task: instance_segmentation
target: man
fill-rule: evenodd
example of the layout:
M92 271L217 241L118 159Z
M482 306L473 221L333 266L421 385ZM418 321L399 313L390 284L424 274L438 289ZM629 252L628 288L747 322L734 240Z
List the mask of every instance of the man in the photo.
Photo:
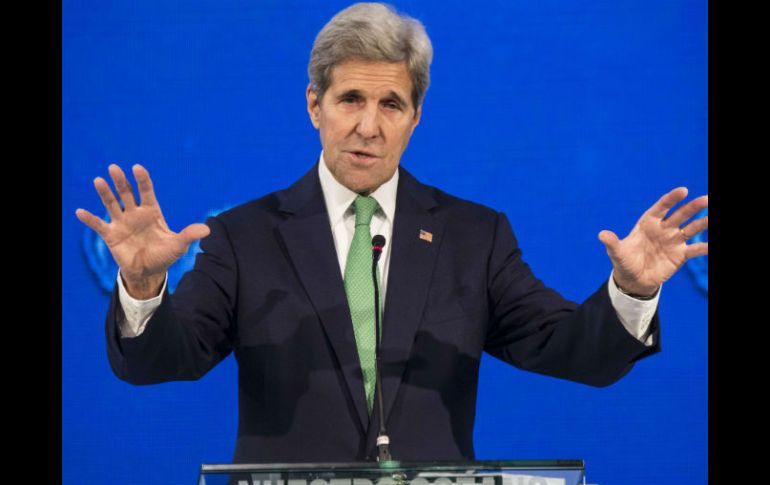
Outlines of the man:
M311 53L306 103L312 124L319 130L322 150L318 163L291 187L247 203L174 234L165 223L147 171L137 164L133 168L141 200L137 203L125 174L114 164L108 168L123 205L123 209L105 181L97 177L93 183L112 219L109 224L82 208L75 211L79 219L101 235L120 268L106 321L108 357L116 376L135 385L199 378L233 351L239 365L239 427L234 462L360 461L373 459L379 422L374 385L375 310L371 272L371 235L382 234L387 242L377 269L382 309L383 410L396 460L474 460L472 437L479 364L482 350L523 369L597 386L607 386L628 373L636 361L660 350L657 304L661 285L690 258L707 253L707 243L687 245L687 240L708 227L706 217L679 227L708 203L704 195L667 214L688 193L684 187L669 192L646 212L623 241L609 230L599 233L614 267L611 276L581 305L568 301L536 279L524 261L505 215L420 183L398 164L420 117L433 50L421 24L380 4L357 4L337 14L319 33ZM166 289L167 269L198 238L203 251L171 296Z

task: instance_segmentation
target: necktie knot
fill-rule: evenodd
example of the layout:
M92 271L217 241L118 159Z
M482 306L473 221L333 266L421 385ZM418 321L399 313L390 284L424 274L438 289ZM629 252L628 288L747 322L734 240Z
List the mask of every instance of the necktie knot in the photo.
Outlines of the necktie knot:
M378 206L377 200L369 196L362 196L358 195L353 203L355 212L355 226L364 225L370 225L372 217Z

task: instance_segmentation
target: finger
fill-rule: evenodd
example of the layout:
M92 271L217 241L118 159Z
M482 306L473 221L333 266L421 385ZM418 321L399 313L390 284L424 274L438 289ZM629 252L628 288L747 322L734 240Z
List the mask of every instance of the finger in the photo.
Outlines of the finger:
M677 227L689 219L698 212L708 207L708 195L704 195L693 200L681 207L668 217L664 219L664 227Z
M708 255L708 245L707 241L702 243L698 243L687 245L686 258L689 259L694 257Z
M661 197L653 206L648 209L647 214L657 218L663 218L668 211L687 196L689 190L685 187L678 187L669 192Z
M206 224L196 223L188 226L178 234L184 239L185 245L189 246L193 242L200 239L204 238L210 234L210 228Z
M705 216L692 222L683 228L681 229L684 233L688 239L692 238L701 232L708 229L708 216Z
M611 259L615 256L617 244L619 243L619 239L615 233L608 230L604 230L599 233L598 237L600 241L604 244Z
M153 185L148 172L144 167L136 163L132 168L138 187L140 199L140 205L145 206L154 205L158 205L154 192Z
M79 207L75 212L77 218L83 223L90 228L96 232L103 238L105 237L108 228L108 224L104 222L101 218L94 215L88 211Z
M136 207L133 191L124 173L117 164L111 164L108 168L108 170L125 209L128 210Z
M93 182L98 194L110 217L113 221L118 220L122 215L122 210L109 185L102 177L96 177Z

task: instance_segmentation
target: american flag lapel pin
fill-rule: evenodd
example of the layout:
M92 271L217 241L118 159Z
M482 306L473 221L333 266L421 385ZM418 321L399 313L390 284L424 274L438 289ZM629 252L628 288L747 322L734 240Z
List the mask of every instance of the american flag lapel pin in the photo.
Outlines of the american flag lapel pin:
M432 243L433 235L429 232L421 229L419 233L419 237L420 239L428 242L428 243Z

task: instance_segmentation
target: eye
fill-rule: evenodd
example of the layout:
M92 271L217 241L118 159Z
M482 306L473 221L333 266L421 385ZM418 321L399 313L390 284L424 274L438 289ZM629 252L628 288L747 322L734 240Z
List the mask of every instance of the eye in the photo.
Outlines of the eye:
M389 109L393 109L400 110L400 104L394 101L387 101L383 103L385 107Z

